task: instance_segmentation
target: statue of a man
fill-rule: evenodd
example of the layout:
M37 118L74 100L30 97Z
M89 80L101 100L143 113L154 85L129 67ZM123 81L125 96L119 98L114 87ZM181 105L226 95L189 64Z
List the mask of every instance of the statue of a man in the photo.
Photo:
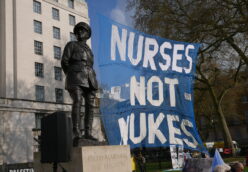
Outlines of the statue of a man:
M66 80L65 87L68 91L73 101L72 110L71 116L72 116L73 131L74 139L73 137L74 146L77 146L78 140L82 138L96 140L91 134L93 118L93 109L96 90L98 89L98 86L95 72L93 68L94 59L93 58L93 54L86 42L91 36L91 29L88 24L83 22L79 22L74 28L74 34L76 35L77 41L68 42L64 49L61 64L63 70L66 76ZM85 111L84 122L85 130L83 137L80 128L81 130L81 118L80 114L83 97L85 100Z

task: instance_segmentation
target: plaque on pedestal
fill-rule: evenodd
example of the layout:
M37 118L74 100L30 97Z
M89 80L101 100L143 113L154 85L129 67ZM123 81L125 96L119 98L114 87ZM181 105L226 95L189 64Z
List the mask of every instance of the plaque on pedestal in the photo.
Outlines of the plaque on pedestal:
M129 146L85 146L81 147L73 148L72 159L70 162L64 163L60 163L58 166L58 172L63 172L62 167L68 172L124 172L131 172L131 161L130 150ZM51 164L41 163L40 160L40 153L35 153L34 156L34 168L36 172L52 172L53 170L53 165Z

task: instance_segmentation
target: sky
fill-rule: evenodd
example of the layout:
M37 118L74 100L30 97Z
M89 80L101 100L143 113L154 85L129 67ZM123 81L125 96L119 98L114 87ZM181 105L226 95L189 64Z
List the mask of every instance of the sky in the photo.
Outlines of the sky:
M99 40L98 30L99 26L98 23L98 17L97 17L99 14L107 17L119 23L125 25L133 27L132 26L132 22L131 13L126 11L127 1L128 0L84 0L87 2L89 15L90 21L90 25L92 30L91 45L93 53L95 56L95 62L94 67L96 71L97 75L97 77L99 77L98 60L97 62L98 47L97 47Z
M127 12L126 11L127 0L86 0L87 4L88 4L90 20L91 20L91 24L94 24L94 21L96 13L99 13L103 15L112 19L113 20L117 21L122 24L131 26L131 19Z

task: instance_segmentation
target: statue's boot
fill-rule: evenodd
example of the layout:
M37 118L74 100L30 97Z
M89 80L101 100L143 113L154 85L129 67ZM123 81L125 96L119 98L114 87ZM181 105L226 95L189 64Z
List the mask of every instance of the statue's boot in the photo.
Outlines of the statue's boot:
M81 138L82 140L81 125L81 118L80 114L81 110L81 104L77 103L75 103L74 105L73 103L72 109L72 113L71 117L72 116L73 138L73 145L74 147L78 146L78 143Z
M99 140L97 138L93 137L92 132L93 117L94 115L94 98L93 96L89 98L88 97L88 101L86 101L85 112L84 125L85 123L85 131L84 138L87 139L95 141Z
M74 146L78 146L78 141L82 138L81 129L81 119L80 112L81 114L82 97L82 90L80 88L76 88L74 89L69 91L70 93L70 95L73 100L72 111L71 115L72 119L73 135L73 144Z
M86 128L84 138L87 139L95 141L98 141L98 139L93 136L90 131L91 130L87 130Z
M73 124L73 146L76 147L77 147L80 139L82 139L82 135L80 129L81 128L79 124L80 123L75 122L72 118L72 121L74 121Z

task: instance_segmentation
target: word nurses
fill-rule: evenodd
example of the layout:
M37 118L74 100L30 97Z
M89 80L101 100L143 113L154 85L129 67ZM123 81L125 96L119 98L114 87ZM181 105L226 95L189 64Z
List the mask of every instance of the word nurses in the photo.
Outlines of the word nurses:
M142 68L146 68L150 67L151 70L155 71L159 69L163 71L171 70L175 72L189 74L191 73L193 60L190 53L195 51L195 46L192 44L187 44L187 45L180 43L176 43L172 44L171 42L164 42L159 44L155 38L145 37L142 34L138 35L138 41L135 37L135 32L129 32L129 36L127 29L122 28L120 34L117 25L112 25L111 40L111 60L113 61L117 60L117 50L118 48L119 56L121 61L126 61L126 55L127 55L132 66L136 66L140 64L143 58ZM137 54L134 58L134 48L137 44ZM182 63L182 61L186 61L188 63ZM162 57L159 60L158 57Z

